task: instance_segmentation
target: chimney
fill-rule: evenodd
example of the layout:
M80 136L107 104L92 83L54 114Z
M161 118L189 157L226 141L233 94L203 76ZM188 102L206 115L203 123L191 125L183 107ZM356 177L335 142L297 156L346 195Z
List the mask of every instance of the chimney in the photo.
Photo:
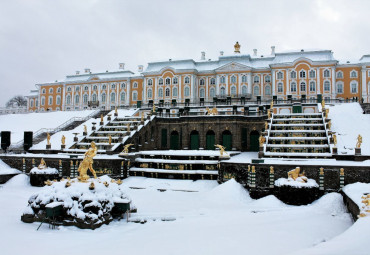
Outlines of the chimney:
M253 56L257 56L257 49L253 49Z
M138 72L143 72L143 65L138 65Z
M224 51L220 51L220 56L223 56L224 55Z
M86 68L84 69L85 73L90 73L90 69L88 68Z
M76 71L76 75L79 75L80 73L80 71Z
M125 63L119 63L119 68L120 70L124 70Z
M275 55L275 46L271 46L271 55Z
M201 60L205 60L205 52L203 50L201 53Z

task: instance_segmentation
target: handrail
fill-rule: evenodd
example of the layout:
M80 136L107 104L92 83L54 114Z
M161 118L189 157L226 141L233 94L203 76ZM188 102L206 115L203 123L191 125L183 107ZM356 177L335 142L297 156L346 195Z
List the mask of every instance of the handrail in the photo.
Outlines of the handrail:
M78 121L85 121L89 119L93 116L101 112L101 109L97 109L97 110L91 113L87 116L83 117L73 117L65 122L61 124L55 128L42 128L33 133L33 138L36 138L42 134L47 132L49 133L53 133L53 134L58 132L72 123ZM22 140L18 142L11 145L10 148L10 149L18 147L22 145L24 141L24 139L22 139Z

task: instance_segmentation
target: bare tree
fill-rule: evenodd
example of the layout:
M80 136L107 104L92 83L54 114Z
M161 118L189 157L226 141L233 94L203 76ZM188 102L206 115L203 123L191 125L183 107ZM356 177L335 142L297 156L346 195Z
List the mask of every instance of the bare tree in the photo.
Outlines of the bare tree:
M6 107L10 107L14 105L21 106L27 106L27 101L24 96L18 95L12 98L6 103Z

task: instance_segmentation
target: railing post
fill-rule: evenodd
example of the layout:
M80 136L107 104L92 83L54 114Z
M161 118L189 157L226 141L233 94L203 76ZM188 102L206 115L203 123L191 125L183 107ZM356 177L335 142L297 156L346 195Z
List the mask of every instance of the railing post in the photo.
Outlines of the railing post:
M275 180L274 175L274 167L272 166L270 166L270 172L269 176L270 188L274 188L274 178Z
M25 158L23 158L22 160L23 166L22 171L25 175L26 171L26 165Z
M59 176L62 177L62 160L59 160Z
M322 166L319 170L319 188L320 190L324 190L324 169Z
M340 188L343 188L344 186L344 177L345 179L344 172L344 168L340 168Z

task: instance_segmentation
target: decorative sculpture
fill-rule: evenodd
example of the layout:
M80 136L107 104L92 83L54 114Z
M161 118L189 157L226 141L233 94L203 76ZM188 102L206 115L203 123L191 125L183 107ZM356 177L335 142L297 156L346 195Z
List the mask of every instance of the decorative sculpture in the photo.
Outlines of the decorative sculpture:
M50 138L51 138L49 133L47 133L47 145L51 146L49 145L51 145L50 142Z
M113 136L109 135L108 140L109 145L113 144L112 143L112 137Z
M325 109L325 117L328 118L329 110L329 108Z
M117 105L116 107L115 105L115 114L118 115Z
M153 104L152 113L155 113L156 112L156 108L154 102Z
M274 167L272 166L270 166L270 174L273 174L274 172Z
M331 129L331 121L329 119L328 125L328 129Z
M43 158L42 158L38 167L38 169L42 170L43 169L47 168L46 162L45 162Z
M92 143L91 141L91 146L85 154L84 153L85 156L81 163L80 164L78 169L79 175L78 180L81 182L85 182L89 179L89 175L87 175L87 170L91 170L90 171L94 176L95 180L97 178L95 170L93 168L93 157L95 157L97 153L97 148L94 141Z
M265 121L265 130L268 130L268 126L269 126L267 121L266 123Z
M82 132L87 133L87 127L88 126L84 125L84 131Z
M65 145L65 142L66 138L63 134L61 140L62 145Z
M101 122L105 121L104 120L103 114L101 114L100 119L101 117Z
M269 109L267 110L268 118L269 120L271 117L271 110Z
M211 115L212 113L212 112L209 108L208 106L207 109L206 107L207 115Z
M226 157L229 156L226 152L225 149L226 147L219 144L218 144L214 145L214 146L220 149L220 157L225 157L226 155ZM224 155L225 153L225 156Z
M361 148L362 140L362 136L359 134L357 138L356 148Z
M337 142L337 137L334 133L332 137L333 137L334 148L335 146L336 148Z
M234 52L236 53L240 53L240 48L241 46L237 41L234 46Z
M261 135L259 138L259 143L260 147L262 147L266 140L264 136Z
M142 112L141 115L141 122L144 122L144 112Z
M322 109L325 109L325 100L323 98L321 103Z
M211 115L218 115L218 111L216 107L215 106L212 110Z
M288 178L291 178L296 181L296 180L302 182L302 183L306 183L307 181L307 176L306 178L305 173L304 171L301 175L300 172L300 167L296 167L296 168L288 172ZM299 178L300 177L302 178Z
M125 145L123 150L122 153L127 154L128 154L129 150L129 147L135 144L128 144L126 145Z
M270 104L270 109L273 109L273 105L274 105L272 100Z
M130 123L128 123L127 126L127 132L130 132Z

